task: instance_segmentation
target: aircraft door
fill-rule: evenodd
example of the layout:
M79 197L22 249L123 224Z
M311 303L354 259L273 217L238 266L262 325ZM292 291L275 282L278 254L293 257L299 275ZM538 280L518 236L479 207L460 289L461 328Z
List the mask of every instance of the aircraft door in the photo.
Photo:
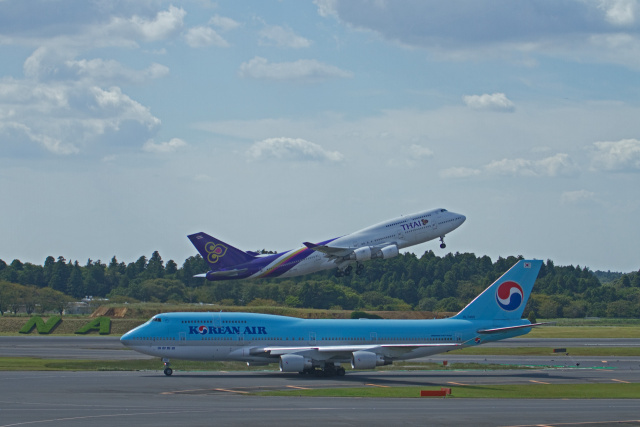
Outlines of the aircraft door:
M371 332L370 334L370 338L372 343L377 343L377 333L375 332Z
M316 333L314 332L309 332L309 344L311 345L315 345L316 341Z
M186 341L186 333L184 332L180 332L179 335L179 341Z

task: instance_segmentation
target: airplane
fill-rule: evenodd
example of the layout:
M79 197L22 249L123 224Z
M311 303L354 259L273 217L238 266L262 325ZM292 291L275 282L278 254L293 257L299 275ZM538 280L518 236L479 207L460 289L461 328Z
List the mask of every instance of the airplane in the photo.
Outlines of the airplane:
M442 209L434 209L392 219L341 237L331 239L317 243L304 242L304 246L284 252L270 255L242 251L203 232L189 235L188 237L211 269L207 272L193 277L205 277L210 281L267 278L285 278L299 276L337 267L336 277L340 277L351 274L353 270L352 263L356 264L356 274L362 274L364 268L363 261L379 258L388 259L398 255L401 249L439 238L441 242L440 247L445 248L444 238L446 234L456 229L466 220L465 216Z
M162 358L165 376L173 375L170 359L181 359L207 361L245 361L250 367L279 363L280 371L330 376L344 376L345 370L342 364L350 363L353 369L373 369L377 366L388 365L396 361L423 357L527 334L533 327L542 325L521 318L542 263L540 260L520 260L457 314L447 319L413 320L358 319L304 319L275 315L235 312L210 312L164 313L153 316L150 320L120 337L122 344L138 352Z

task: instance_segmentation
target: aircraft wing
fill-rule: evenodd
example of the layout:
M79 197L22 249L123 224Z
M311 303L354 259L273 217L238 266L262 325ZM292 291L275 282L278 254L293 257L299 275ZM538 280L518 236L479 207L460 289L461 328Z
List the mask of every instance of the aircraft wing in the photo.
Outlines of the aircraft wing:
M379 344L357 345L310 346L302 347L267 347L260 349L254 349L251 354L263 353L267 353L272 356L279 356L285 354L289 354L302 353L311 351L319 353L329 353L333 355L340 355L349 356L356 351L368 351L376 353L386 353L390 352L398 354L406 353L418 348L430 347L437 348L441 348L450 347L452 351L465 343L415 343L411 344Z
M318 245L308 242L302 243L308 248L315 251L323 253L331 257L337 257L335 258L344 257L350 255L354 249L352 248L337 247L333 247L325 245Z

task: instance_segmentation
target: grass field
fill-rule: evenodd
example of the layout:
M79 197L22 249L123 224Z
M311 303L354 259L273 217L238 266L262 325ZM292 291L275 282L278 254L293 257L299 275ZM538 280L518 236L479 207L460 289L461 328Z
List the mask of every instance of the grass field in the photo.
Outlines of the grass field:
M452 388L452 394L446 398L507 398L544 399L638 399L640 395L640 384L611 383L613 384L556 384L508 385L458 386ZM281 396L349 397L370 398L419 398L421 390L440 390L431 386L419 387L380 387L370 386L366 387L298 390L260 392L256 395Z

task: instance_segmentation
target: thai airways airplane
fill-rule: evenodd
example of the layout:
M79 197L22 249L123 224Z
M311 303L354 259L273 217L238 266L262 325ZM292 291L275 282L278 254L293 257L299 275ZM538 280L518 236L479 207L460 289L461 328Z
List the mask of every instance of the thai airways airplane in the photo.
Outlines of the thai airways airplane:
M142 353L162 358L167 376L171 375L170 359L229 361L245 361L250 366L278 363L282 372L314 373L318 375L345 375L345 369L340 365L349 362L354 369L370 369L396 361L422 357L526 334L541 323L531 323L521 317L542 263L540 260L521 260L454 316L447 319L419 320L377 320L303 319L274 315L232 312L228 313L218 312L168 313L156 315L144 324L122 335L121 341L125 346Z
M205 277L211 281L242 279L271 278L278 277L284 278L297 276L337 267L337 276L350 275L353 269L352 263L356 263L356 274L361 274L364 268L363 261L378 258L385 259L397 256L401 249L439 238L441 242L440 248L445 248L444 238L446 234L456 229L466 220L465 216L442 209L435 209L392 219L363 229L351 234L317 243L305 242L303 246L296 249L272 255L261 255L254 252L242 251L202 232L187 236L211 268L210 272L195 277Z

